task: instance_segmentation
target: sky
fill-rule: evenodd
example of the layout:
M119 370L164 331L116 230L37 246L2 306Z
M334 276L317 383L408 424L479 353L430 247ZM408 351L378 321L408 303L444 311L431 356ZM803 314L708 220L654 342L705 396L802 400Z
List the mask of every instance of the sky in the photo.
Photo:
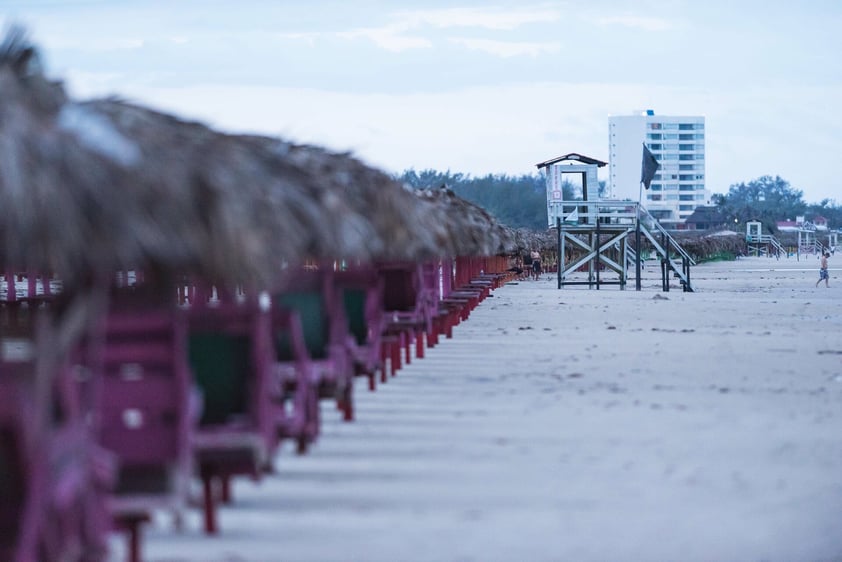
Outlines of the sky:
M842 182L837 165L842 149L842 5L839 0L784 1L780 0L579 0L573 1L371 0L0 0L0 23L22 23L40 48L48 75L63 81L74 99L114 96L204 123L224 132L260 133L349 153L389 173L430 169L471 175L536 173L536 163L573 152L608 161L608 117L648 109L663 115L706 117L706 187L714 193L727 193L729 186L768 175L782 177L811 204L829 198L842 205ZM607 167L600 170L600 179L607 179Z

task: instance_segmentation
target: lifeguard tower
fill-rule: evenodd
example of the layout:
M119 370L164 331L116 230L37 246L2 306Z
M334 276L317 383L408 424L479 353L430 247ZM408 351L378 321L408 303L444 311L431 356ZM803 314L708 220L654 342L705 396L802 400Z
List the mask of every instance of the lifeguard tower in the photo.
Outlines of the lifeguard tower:
M755 220L746 222L746 234L747 252L749 256L760 257L758 256L776 257L778 260L782 255L786 256L787 254L785 250L775 236L767 234L762 234L762 222Z
M827 235L827 246L828 250L834 252L837 247L838 243L838 231L829 231Z
M635 266L636 290L641 290L641 264L639 250L644 236L661 260L662 290L669 291L670 273L679 278L683 291L691 292L690 265L695 263L687 253L651 215L637 202L628 201L600 200L598 193L597 170L608 163L577 153L570 153L535 165L546 177L548 225L557 231L559 263L557 275L559 289L566 285L585 285L598 290L603 285L617 285L624 290L629 278L629 266ZM563 188L566 173L581 176L581 199L565 200ZM584 279L573 274L582 271L588 273ZM634 247L629 244L629 236L634 236Z
M821 254L823 250L823 246L816 236L816 230L814 226L809 225L803 224L798 229L798 256L805 255L817 255Z

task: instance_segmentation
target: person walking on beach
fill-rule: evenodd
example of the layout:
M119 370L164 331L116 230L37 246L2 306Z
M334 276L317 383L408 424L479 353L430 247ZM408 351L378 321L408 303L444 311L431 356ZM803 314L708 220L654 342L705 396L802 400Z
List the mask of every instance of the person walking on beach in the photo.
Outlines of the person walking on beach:
M816 288L824 279L827 288L829 288L828 260L829 253L825 251L822 256L820 263L820 272L819 270L820 277L816 284Z
M538 280L540 278L541 270L541 254L536 250L531 251L532 267L532 275L534 280Z

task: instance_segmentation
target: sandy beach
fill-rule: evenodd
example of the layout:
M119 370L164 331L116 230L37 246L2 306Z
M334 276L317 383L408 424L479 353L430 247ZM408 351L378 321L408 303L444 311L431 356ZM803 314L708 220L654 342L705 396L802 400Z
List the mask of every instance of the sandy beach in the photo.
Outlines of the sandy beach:
M817 259L752 258L700 265L691 270L695 293L661 292L656 266L645 269L644 290L557 288L553 277L502 286L445 340L371 394L360 379L356 388L357 421L344 424L331 404L323 403L324 433L308 455L296 457L288 445L277 456L277 472L259 482L235 480L233 503L220 509L221 536L209 538L202 533L199 509L189 512L183 532L175 532L168 514L161 514L145 531L144 553L150 561L626 561L842 561L842 258L830 258L830 288L817 287ZM113 535L113 560L123 558L124 537Z

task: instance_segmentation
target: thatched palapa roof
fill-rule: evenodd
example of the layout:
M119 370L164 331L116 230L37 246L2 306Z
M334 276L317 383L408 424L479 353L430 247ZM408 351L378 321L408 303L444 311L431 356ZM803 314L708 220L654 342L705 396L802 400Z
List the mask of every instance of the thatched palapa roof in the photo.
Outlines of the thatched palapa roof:
M433 203L439 216L437 222L447 226L450 231L448 256L484 256L510 253L515 249L513 231L501 224L483 208L457 196L454 192L445 186L430 188L416 191L421 200Z
M36 51L19 28L12 30L0 48L0 207L0 266L55 272L71 284L94 273L134 268L195 274L217 282L271 284L283 265L309 258L420 259L450 251L447 226L432 220L431 206L419 200L390 177L349 156L266 137L223 134L205 126L120 100L109 99L77 102L68 99L60 83L48 81L40 69Z

